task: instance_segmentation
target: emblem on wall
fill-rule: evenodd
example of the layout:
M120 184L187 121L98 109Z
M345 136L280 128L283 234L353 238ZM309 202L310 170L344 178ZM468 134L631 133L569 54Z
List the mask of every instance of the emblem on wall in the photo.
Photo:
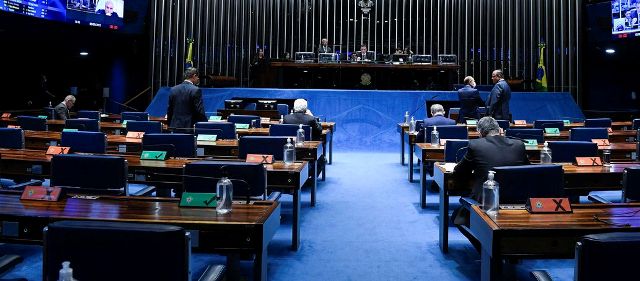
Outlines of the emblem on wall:
M359 8L360 6L361 12L365 15L369 15L370 12L374 5L374 1L370 0L360 0L358 3Z

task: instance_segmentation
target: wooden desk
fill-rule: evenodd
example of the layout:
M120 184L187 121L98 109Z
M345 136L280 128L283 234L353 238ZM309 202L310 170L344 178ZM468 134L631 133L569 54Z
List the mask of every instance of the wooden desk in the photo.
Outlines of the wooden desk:
M481 244L481 280L485 281L502 279L502 263L504 258L574 258L576 243L580 237L590 234L621 231L628 232L635 232L640 231L640 218L637 214L640 210L640 204L614 204L610 205L596 204L585 204L581 205L572 205L573 213L567 214L530 214L524 210L500 210L497 216L493 217L488 216L477 206L472 206L470 228ZM598 216L599 220L595 220L594 216Z
M637 161L636 163L615 163L610 167L580 167L565 163L562 164L564 173L564 188L568 195L575 195L587 193L591 191L606 190L620 190L624 168L640 165ZM448 249L449 206L449 197L465 195L470 192L470 182L462 182L456 181L451 172L444 169L443 163L436 163L434 167L434 184L437 184L439 188L439 212L440 216L439 229L439 242L441 251L446 253ZM422 196L421 201L426 198Z
M249 254L255 254L253 274L255 280L267 280L267 247L280 225L280 204L276 201L258 201L251 205L241 204L234 204L232 212L224 215L218 215L214 209L192 208L179 208L177 200L158 200L146 198L118 197L104 197L94 200L66 198L58 202L30 201L21 201L19 195L0 194L0 218L4 225L16 226L17 232L3 231L1 237L3 241L17 243L42 242L43 228L53 222L63 220L85 220L164 224L179 226L198 233L192 237L200 250L211 252Z
M149 184L161 187L182 189L182 182L183 168L187 163L195 161L202 161L202 159L169 159L165 161L140 160L139 155L117 155L126 158L128 167L129 182ZM265 165L267 172L267 187L271 190L279 190L291 194L293 198L292 249L297 250L300 240L300 229L299 222L301 189L307 180L309 172L309 164L305 161L299 161L290 166L285 166L283 162ZM28 176L38 178L43 178L49 176L51 172L51 155L45 155L45 151L24 149L0 149L0 170L3 176ZM315 200L316 189L314 184L311 191L312 200Z

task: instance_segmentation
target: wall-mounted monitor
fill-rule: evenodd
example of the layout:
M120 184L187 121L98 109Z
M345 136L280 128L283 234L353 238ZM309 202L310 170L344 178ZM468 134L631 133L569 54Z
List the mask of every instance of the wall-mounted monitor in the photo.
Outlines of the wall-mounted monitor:
M640 0L613 0L611 3L612 27L612 34L614 38L621 38L640 37Z

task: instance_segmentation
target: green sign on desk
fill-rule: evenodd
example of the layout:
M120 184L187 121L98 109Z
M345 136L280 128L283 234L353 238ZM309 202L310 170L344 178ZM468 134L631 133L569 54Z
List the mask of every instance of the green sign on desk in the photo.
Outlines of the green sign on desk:
M127 121L129 120L126 120L122 121L122 127L126 127Z
M203 134L198 134L197 137L197 141L202 141L215 142L217 138L217 135Z
M216 193L198 193L184 192L182 195L179 207L190 207L211 208L215 208L217 205L217 200L216 202L217 197Z
M548 135L559 135L560 133L560 132L559 128L545 128L545 133Z
M473 119L468 119L467 121L466 119L466 124L469 125L477 125L477 120Z
M538 144L537 139L525 139L525 145L528 146L537 146Z
M43 119L47 119L49 118L45 115L40 115L36 117Z
M209 121L220 121L222 120L222 116L210 116L208 120Z
M166 151L143 151L141 154L141 160L156 160L163 161L166 159L167 153Z
M61 131L66 132L77 132L78 130L79 129L65 128Z
M571 123L571 121L569 120L562 120L564 125L570 125Z
M249 124L244 124L236 123L235 125L236 129L249 129Z

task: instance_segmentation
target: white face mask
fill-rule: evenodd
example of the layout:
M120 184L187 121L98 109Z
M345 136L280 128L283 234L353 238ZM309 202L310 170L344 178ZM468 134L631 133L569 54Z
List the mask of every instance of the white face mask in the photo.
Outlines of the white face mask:
M476 87L476 85L475 81L471 81L470 85L474 88Z

